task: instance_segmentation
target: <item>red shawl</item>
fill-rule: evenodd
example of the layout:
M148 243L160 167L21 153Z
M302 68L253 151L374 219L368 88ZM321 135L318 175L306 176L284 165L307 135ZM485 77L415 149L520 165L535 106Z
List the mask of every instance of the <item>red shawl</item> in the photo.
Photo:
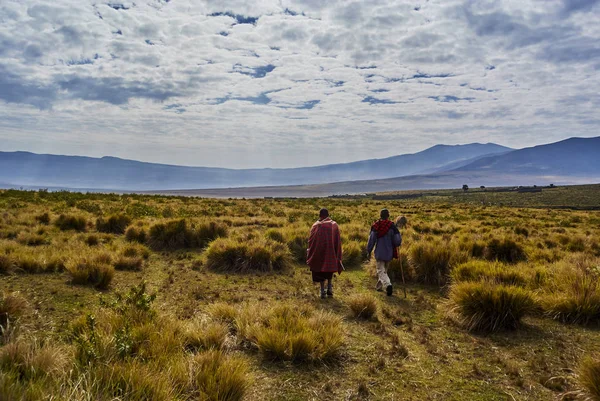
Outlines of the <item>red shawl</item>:
M342 257L342 252L340 234L337 224L329 218L318 221L312 226L308 243L307 256L307 263L310 267L310 270L314 272L336 272L341 273L343 268L341 263Z
M381 219L372 224L371 230L376 232L379 239L380 238L384 236L385 236L392 227L394 223L392 221L388 220L383 220ZM399 258L398 253L398 249L397 247L393 247L393 256L394 260Z

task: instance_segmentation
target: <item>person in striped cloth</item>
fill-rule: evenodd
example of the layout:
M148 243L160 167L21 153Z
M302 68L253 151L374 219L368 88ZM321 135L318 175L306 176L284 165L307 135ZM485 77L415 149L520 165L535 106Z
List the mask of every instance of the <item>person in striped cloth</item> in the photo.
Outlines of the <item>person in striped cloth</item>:
M387 272L391 259L398 259L398 248L401 244L402 240L401 235L397 227L393 222L389 220L390 212L386 209L382 209L380 213L380 219L375 222L371 227L367 248L367 253L370 259L374 246L375 248L376 267L378 276L378 281L376 287L377 291L382 291L385 286L387 296L392 296L393 288Z
M327 209L321 209L319 215L319 220L312 225L309 237L307 253L307 263L312 273L312 279L314 283L320 283L320 298L333 297L332 282L333 274L336 273L340 274L344 268L342 264L342 252L340 232L337 223L329 217L329 213ZM325 290L325 283L327 283L327 290Z

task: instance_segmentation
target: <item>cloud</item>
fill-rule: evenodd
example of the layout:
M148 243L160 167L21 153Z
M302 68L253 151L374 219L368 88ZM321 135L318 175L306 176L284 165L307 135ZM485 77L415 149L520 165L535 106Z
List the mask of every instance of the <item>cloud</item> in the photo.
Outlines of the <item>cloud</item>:
M517 148L572 136L597 136L600 57L600 0L550 0L541 6L539 0L511 1L433 0L418 3L396 0L255 0L174 0L101 0L89 3L66 0L4 0L0 5L0 141L5 149L101 156L105 154L160 162L237 167L286 167L348 161L417 151L438 143L496 142ZM389 143L382 155L379 143Z

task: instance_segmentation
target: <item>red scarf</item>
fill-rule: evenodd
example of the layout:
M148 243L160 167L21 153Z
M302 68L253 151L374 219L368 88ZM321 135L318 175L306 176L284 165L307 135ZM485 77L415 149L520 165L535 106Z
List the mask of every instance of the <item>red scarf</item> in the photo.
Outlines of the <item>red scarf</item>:
M381 219L372 224L371 230L376 232L379 239L380 238L384 236L385 236L392 227L394 223L392 221L388 220L383 220ZM397 247L393 247L393 256L394 260L399 258L398 254L398 250Z

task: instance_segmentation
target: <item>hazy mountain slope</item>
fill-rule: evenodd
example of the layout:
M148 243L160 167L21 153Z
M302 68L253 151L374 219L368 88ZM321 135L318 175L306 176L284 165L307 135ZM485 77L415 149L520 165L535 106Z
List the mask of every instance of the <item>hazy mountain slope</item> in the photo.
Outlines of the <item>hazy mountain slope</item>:
M508 174L549 175L600 176L600 137L593 138L572 138L555 143L517 150L504 154L485 157L458 168L453 171L467 171L492 172Z
M25 152L0 152L0 181L15 185L51 187L86 188L121 190L153 190L162 189L246 187L270 185L308 184L361 179L375 179L417 174L421 171L435 169L450 163L463 161L484 155L506 152L509 148L493 144L470 144L452 146L438 145L418 153L356 162L295 169L258 169L238 170L218 168L176 166L141 162L110 157L96 158L74 156L42 155Z

